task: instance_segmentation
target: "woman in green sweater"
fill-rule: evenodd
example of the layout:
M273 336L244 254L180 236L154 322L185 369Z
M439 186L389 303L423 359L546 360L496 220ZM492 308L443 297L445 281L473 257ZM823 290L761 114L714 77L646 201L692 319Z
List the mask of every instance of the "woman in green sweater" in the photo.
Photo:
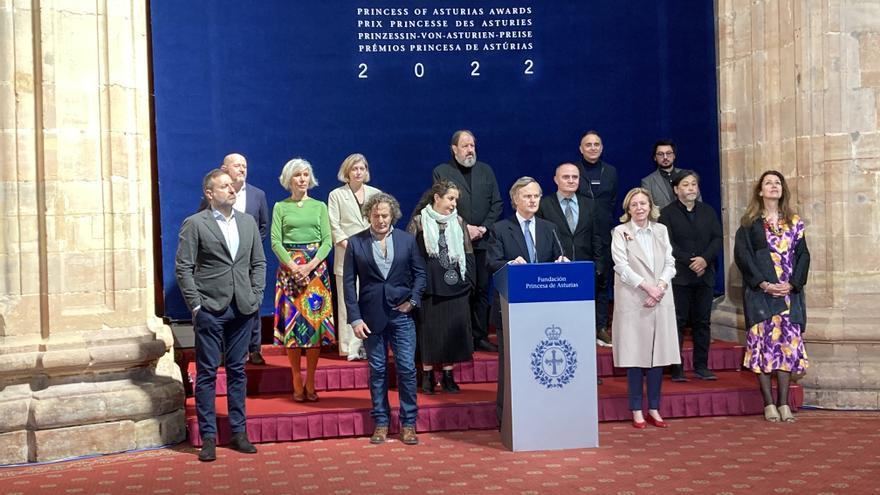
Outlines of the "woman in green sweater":
M325 260L332 247L328 210L326 204L308 196L308 190L317 185L310 162L299 158L295 158L286 163L279 178L281 185L291 193L291 197L274 204L271 227L271 248L280 261L277 273L275 304L275 343L286 347L291 369L295 402L318 401L318 396L315 390L315 373L322 345L332 345L335 341L335 329L333 325L333 299L330 290L329 272ZM305 386L302 381L300 361L303 348L306 350L307 370Z

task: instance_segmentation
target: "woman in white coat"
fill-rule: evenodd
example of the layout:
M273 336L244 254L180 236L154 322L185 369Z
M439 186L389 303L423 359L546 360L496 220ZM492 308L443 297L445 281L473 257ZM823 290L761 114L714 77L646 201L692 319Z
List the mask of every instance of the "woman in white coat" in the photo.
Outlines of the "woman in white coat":
M369 165L363 154L355 153L345 158L340 167L337 178L345 184L331 191L328 200L328 207L332 238L334 245L334 271L337 287L335 293L338 299L337 310L338 347L340 355L347 356L348 360L365 359L366 356L362 341L356 337L347 320L347 312L342 297L344 257L349 237L368 228L370 224L361 212L361 207L368 198L382 191L366 184L370 180Z
M629 403L635 428L643 429L650 423L657 427L667 427L659 412L663 367L672 364L680 364L680 359L674 302L669 285L675 273L675 263L666 227L656 221L660 213L646 188L634 188L627 193L623 204L624 214L620 219L622 223L612 230L612 255L615 273L613 326L613 357L615 366L627 368ZM647 378L648 416L644 417L642 409L644 385Z

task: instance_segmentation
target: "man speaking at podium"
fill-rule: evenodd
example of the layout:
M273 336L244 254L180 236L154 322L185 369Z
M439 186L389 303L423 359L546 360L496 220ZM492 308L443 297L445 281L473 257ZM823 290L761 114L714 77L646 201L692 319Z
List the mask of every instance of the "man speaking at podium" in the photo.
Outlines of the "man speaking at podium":
M554 224L535 216L538 210L542 193L540 185L535 179L526 176L518 179L510 189L510 197L516 212L514 216L497 222L492 226L487 255L487 263L491 272L495 273L507 264L515 264L569 261L565 256ZM505 359L500 297L496 289L494 296L491 314L491 321L497 332L499 351L498 382L496 401L496 412L500 425L503 411L504 391L504 367Z

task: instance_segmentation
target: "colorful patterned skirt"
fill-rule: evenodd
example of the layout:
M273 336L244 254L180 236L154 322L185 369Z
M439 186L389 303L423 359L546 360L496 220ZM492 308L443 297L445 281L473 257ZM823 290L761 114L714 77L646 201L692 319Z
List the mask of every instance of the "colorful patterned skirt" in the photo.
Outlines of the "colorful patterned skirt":
M804 374L809 364L801 334L800 325L791 322L788 309L780 314L756 324L750 328L746 340L744 366L756 373L770 373L777 370L800 374Z
M290 273L284 267L279 267L276 277L274 332L275 344L291 348L310 348L333 344L335 340L335 329L333 323L333 300L330 288L329 272L326 261L322 261L309 276L305 283L296 283ZM311 261L317 251L319 243L307 244L284 245L295 264L302 265Z

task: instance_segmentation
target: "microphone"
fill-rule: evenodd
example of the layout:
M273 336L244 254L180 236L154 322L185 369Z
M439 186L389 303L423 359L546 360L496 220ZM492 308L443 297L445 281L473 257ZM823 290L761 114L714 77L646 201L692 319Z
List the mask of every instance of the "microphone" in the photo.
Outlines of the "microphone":
M565 253L562 245L560 239L559 239L555 228L551 228L551 232L553 233L554 238L556 241L561 253L561 256L565 257Z

